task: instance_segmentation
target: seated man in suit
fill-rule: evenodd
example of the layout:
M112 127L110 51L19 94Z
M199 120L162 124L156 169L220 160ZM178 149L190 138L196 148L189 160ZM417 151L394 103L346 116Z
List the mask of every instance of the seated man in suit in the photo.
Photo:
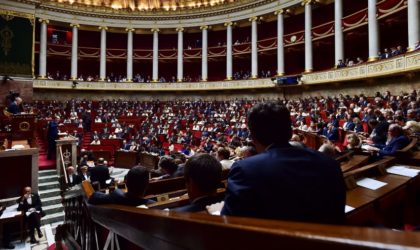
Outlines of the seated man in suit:
M160 176L152 179L156 180L167 179L169 178L180 177L184 175L184 170L183 166L179 165L176 163L174 158L170 156L162 156L159 161L158 165L160 169L160 174L163 174ZM155 172L159 173L159 170Z
M234 163L228 176L228 183L223 208L220 214L239 216L321 223L343 223L345 218L344 210L346 198L346 191L342 173L338 162L320 153L307 148L301 148L290 146L289 141L292 135L292 130L290 114L285 106L274 103L261 103L254 106L248 114L248 125L253 142L259 154Z
M377 145L377 147L369 147L368 150L376 154L380 157L387 156L391 156L395 155L396 151L402 149L407 146L410 142L409 137L405 136L402 127L397 124L392 124L389 126L388 135L388 140L387 144L383 145Z
M185 165L184 172L188 194L191 204L174 209L173 211L182 212L196 212L205 211L206 206L220 201L221 199L217 197L217 189L221 182L222 165L217 159L207 154L196 154L189 159Z
M32 193L31 187L25 187L23 191L23 195L17 200L18 206L17 210L25 212L25 221L29 228L30 233L30 241L33 245L38 242L35 238L35 228L38 233L38 238L42 238L43 235L40 229L41 224L40 223L40 218L45 214L42 210L42 204L40 198L38 194Z
M88 202L92 204L116 204L132 206L146 205L154 202L143 198L146 189L149 183L149 173L145 167L141 166L137 166L130 169L125 178L125 182L127 187L127 192L124 192L120 189L116 189L112 192L108 194L105 194L101 192L94 192L90 198L89 198Z
M68 184L67 182L68 187L72 187L81 183L82 181L81 177L75 173L75 170L73 166L68 166L66 170L67 170Z
M95 182L99 182L100 186L100 188L106 188L106 181L110 179L111 179L108 167L104 164L105 162L104 158L99 158L96 166L90 169L90 179L92 183Z

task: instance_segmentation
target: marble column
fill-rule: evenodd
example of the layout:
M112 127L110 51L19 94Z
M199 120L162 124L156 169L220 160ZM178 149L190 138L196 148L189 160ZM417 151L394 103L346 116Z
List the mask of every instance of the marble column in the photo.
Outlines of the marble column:
M226 80L232 80L233 76L233 72L232 68L233 62L232 40L232 27L233 23L231 22L227 22L224 24L227 28L227 32L226 51Z
M133 80L133 32L136 30L132 28L128 28L126 29L127 33L127 77L126 75L127 82L132 82Z
M179 26L176 30L178 33L178 38L177 63L177 82L182 82L184 77L183 76L183 34L184 28L180 27Z
M208 28L209 28L206 24L205 26L201 26L200 28L202 31L202 64L201 81L207 81L208 77Z
M277 15L277 76L283 76L285 72L284 57L284 42L283 38L284 34L284 10L280 10L275 12L275 15Z
M40 35L40 46L39 65L39 78L42 79L46 79L47 74L46 70L47 66L47 25L50 21L46 19L39 19L40 24L41 22Z
M248 20L251 21L251 29L252 27L251 34L252 32L251 41L251 78L254 79L258 78L258 47L257 40L258 42L257 23L258 17L252 17Z
M337 64L339 60L343 60L344 62L344 47L343 34L342 21L343 15L342 4L342 0L335 0L335 24L334 28L335 36L335 64Z
M308 73L313 71L313 60L312 39L312 0L304 0L303 3L305 6L305 58L305 73Z
M70 25L72 28L72 44L71 63L71 80L77 80L78 70L78 28L81 26L77 24L70 24Z
M419 1L417 0L408 0L408 5L407 9L408 13L408 51L412 51L415 47L417 42L419 42L420 36L419 22L420 18L419 13Z
M159 81L158 74L158 41L159 43L158 37L158 33L160 30L156 28L151 29L151 30L153 33L153 65L152 80L153 82L157 82Z
M105 81L106 77L106 33L108 28L104 26L99 27L99 28L101 31L101 38L100 57L100 70L99 81Z
M377 5L376 7L377 1L375 0L368 0L368 22L369 44L369 56L368 61L374 61L378 59L378 52L380 52L379 45L379 32L378 28L377 11Z

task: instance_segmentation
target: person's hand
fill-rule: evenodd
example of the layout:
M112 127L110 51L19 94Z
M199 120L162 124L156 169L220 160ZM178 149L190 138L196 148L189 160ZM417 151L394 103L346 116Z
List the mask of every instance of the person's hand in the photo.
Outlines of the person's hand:
M220 215L220 213L224 205L224 201L220 201L222 202L212 204L207 206L206 207L207 212L212 215Z

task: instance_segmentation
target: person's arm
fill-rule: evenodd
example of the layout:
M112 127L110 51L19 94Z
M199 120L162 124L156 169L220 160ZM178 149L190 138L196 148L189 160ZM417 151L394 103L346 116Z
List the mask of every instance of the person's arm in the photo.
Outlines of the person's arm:
M225 195L224 205L221 212L221 215L232 215L236 216L247 215L252 214L251 207L253 202L256 200L252 198L252 193L246 178L240 165L240 162L235 162L232 167L229 173L228 179L228 183Z
M107 204L112 203L113 200L110 194L106 194L101 192L94 192L90 197L88 200L89 203L95 205L103 204Z
M42 211L42 203L39 195L35 194L33 196L33 207L38 211Z

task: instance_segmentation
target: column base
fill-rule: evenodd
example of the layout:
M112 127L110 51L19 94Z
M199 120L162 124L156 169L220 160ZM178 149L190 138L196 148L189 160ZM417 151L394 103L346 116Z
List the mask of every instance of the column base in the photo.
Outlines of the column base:
M153 78L152 83L158 83L160 81L158 79L154 79Z
M37 79L44 80L48 79L45 77L47 76L41 75L37 77Z
M72 77L69 79L73 81L77 80L77 77Z
M280 77L285 75L285 73L284 72L280 72L279 74L278 72L276 76Z
M231 78L230 76L225 79L227 81L231 81L232 80L232 76Z
M183 82L183 80L182 79L178 79L177 82Z
M254 75L250 77L252 78L250 79L258 79L258 76Z
M131 79L127 79L126 82L128 83L132 83L134 81Z
M407 50L405 51L410 52L414 51L414 49L410 47L407 47Z
M312 73L313 71L313 69L305 69L304 73Z
M203 82L207 82L207 79L202 79L199 81Z
M97 81L101 82L105 82L105 78L101 78Z
M367 61L370 62L376 61L380 58L377 56L373 56L375 57L369 57Z

